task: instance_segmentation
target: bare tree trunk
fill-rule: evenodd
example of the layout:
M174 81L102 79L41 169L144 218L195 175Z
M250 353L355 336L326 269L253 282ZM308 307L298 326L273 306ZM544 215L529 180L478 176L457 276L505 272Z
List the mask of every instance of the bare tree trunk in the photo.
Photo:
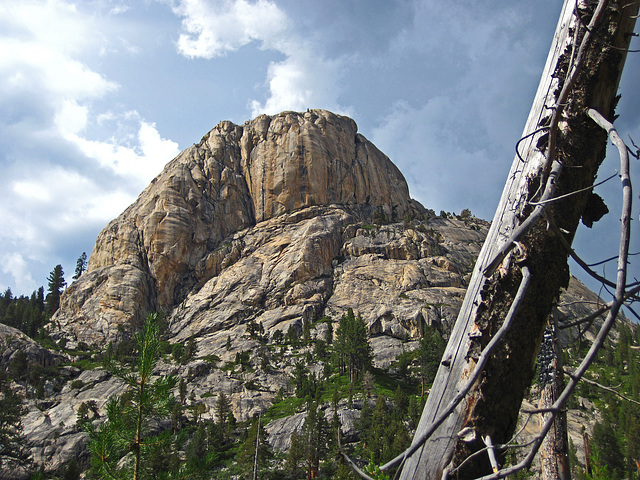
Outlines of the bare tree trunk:
M467 293L413 441L413 452L405 460L400 479L441 479L444 473L461 478L476 478L493 471L488 452L474 453L493 445L505 444L513 435L522 398L532 378L534 361L552 305L562 287L568 284L567 252L559 238L561 234L570 245L590 194L588 190L553 202L548 201L592 186L599 166L605 155L606 133L587 116L586 109L594 108L611 120L614 115L617 88L638 9L637 2L604 2L565 0L550 52L530 114L490 230L475 267ZM476 378L477 364L483 373Z
M583 436L584 447L585 461L585 471L588 475L592 475L591 460L591 456L590 439L588 433L584 431Z
M544 334L544 338L538 354L539 382L541 386L541 392L539 404L539 410L550 410L553 406L564 386L561 353L559 349L557 336L558 330L556 315L552 316ZM571 480L568 458L568 442L566 416L566 412L562 411L556 415L553 426L549 431L541 446L541 474L542 480ZM551 411L540 413L539 421L541 430L552 414Z

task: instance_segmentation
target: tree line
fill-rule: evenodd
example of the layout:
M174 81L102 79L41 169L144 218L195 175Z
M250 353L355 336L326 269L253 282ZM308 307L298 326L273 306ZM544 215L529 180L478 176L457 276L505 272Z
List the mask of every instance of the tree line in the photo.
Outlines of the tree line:
M14 296L10 286L0 295L0 323L16 328L33 339L44 339L46 335L45 326L60 306L60 298L67 284L62 265L57 264L47 277L47 288L46 295L43 285L29 295ZM78 258L73 280L77 280L83 274L87 267L87 256L84 251Z

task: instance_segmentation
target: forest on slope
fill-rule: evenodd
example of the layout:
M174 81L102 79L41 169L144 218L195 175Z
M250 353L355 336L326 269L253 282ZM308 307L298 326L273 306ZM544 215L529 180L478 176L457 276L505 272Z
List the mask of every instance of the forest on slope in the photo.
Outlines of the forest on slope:
M374 478L387 478L375 468L408 447L442 354L447 333L425 323L419 340L406 340L393 360L383 366L375 362L371 341L379 340L356 310L350 309L339 318L322 317L304 324L302 329L266 331L262 323L250 320L245 325L245 335L255 348L233 352L238 339L227 334L222 355L200 354L195 337L172 342L167 316L157 315L156 369L153 380L174 378L164 406L147 419L139 478L252 478L256 468L259 478L357 478L338 452L340 447ZM4 477L12 479L10 456L15 454L18 462L24 460L31 478L78 478L83 471L87 478L103 478L107 473L96 446L97 432L107 432L106 425L118 425L118 409L124 416L135 402L135 388L126 388L120 379L139 374L140 347L134 336L101 350L85 343L69 344L64 338L56 342L46 334L51 322L46 300L54 301L57 281L53 271L45 297L43 287L29 297L14 298L9 290L0 296L0 316L3 326L2 394L3 436L2 465ZM587 379L602 386L582 382L569 407L582 424L569 426L590 443L590 453L572 441L572 467L575 478L638 478L640 406L629 399L638 399L639 330L626 321L621 323L591 368ZM20 440L20 418L34 408L52 412L64 398L74 400L72 427L67 419L42 430L52 444L70 445L66 455L56 452L56 463L41 454L36 458L24 446L34 439ZM241 379L245 398L273 387L264 381L277 376L281 379L273 400L257 414L242 417L228 395L217 392L223 386L212 384L206 392L192 387L214 371ZM430 222L409 218L403 223L361 228L370 235L387 227L402 230L437 227L443 217L459 223L460 228L477 228L467 212L458 217L442 212ZM132 438L122 438L107 445L113 477L132 475ZM564 363L569 370L591 342L590 331L579 337L573 329L564 339ZM536 402L537 379L531 388L527 399ZM583 299L581 307L589 309L595 296ZM564 321L569 324L578 312L567 311ZM98 404L91 392L109 396ZM83 440L75 444L64 440L75 436ZM570 299L558 307L570 309ZM108 398L119 408L108 407Z

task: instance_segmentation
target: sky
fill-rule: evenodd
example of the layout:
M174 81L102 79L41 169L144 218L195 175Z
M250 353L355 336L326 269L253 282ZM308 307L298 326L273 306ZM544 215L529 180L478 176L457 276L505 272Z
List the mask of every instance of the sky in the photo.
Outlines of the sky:
M468 207L478 218L492 219L541 74L562 5L562 1L462 0L119 0L0 0L0 289L27 295L47 282L48 272L61 263L69 284L81 252L90 254L99 231L131 204L165 164L224 119L240 124L262 113L322 108L353 117L362 133L392 159L406 177L412 197L433 210L458 213ZM620 183L615 179L596 189L613 211L591 229L580 228L574 246L589 263L617 254ZM624 139L630 134L640 145L640 95L635 84L640 75L640 54L629 54L622 81L617 126ZM603 179L620 168L613 148L601 170ZM616 267L611 263L596 268L610 275ZM633 218L638 225L638 197L636 192ZM640 167L635 160L632 173L640 179ZM637 233L631 247L638 251Z

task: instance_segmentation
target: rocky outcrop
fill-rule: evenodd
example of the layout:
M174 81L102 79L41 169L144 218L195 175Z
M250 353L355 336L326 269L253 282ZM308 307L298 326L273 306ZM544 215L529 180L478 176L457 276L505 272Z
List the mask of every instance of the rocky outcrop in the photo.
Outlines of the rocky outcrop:
M403 341L420 338L425 324L435 327L446 336L463 298L467 275L481 246L488 224L474 219L474 231L460 220L435 218L426 223L418 221L411 224L369 225L356 222L355 216L340 207L311 207L273 218L237 233L219 250L212 253L225 267L219 274L191 292L168 318L173 342L183 342L193 337L198 346L198 355L217 355L225 361L233 360L237 352L258 348L258 341L250 339L249 324L260 325L269 339L279 331L284 335L292 328L301 336L305 324L314 325L312 335L323 340L326 334L324 318L336 322L350 308L362 315L368 326L374 347L379 346L378 365L388 366L401 350ZM465 236L465 243L458 242L459 236Z
M51 351L42 347L36 342L18 329L0 323L0 369L23 369L28 370L30 366L36 365L42 369L53 366L56 366L69 359L65 356Z
M166 166L131 206L100 233L89 261L88 271L65 291L56 318L59 331L80 341L99 344L118 338L149 310L169 309L183 301L191 290L218 276L239 252L235 234L261 222L308 207L336 205L365 217L397 219L423 212L423 208L409 197L406 183L402 175L386 156L360 134L354 121L323 110L314 110L303 113L286 112L272 117L263 115L241 126L226 121L219 124L198 143L187 149Z
M315 358L314 343L295 346L276 342L277 331L302 337L306 324L310 340L326 340L331 326L334 333L341 315L351 307L366 320L375 366L393 373L398 354L416 349L423 324L429 324L447 337L462 302L468 277L489 224L477 219L440 218L382 225L364 223L340 206L306 208L269 219L234 234L210 255L220 267L220 273L194 289L168 314L170 342L195 342L195 355L183 366L166 359L158 368L157 375L175 374L187 380L187 398L204 405L203 419L216 419L216 401L224 392L238 421L244 421L266 411L279 396L296 396L292 381L296 363L302 358ZM102 420L106 399L122 392L123 385L102 369L81 371L73 367L61 367L56 389L46 386L46 401L29 400L29 414L22 420L36 459L51 472L73 456L83 459L87 437L75 425L80 404L93 401ZM574 278L559 302L560 322L567 323L592 310L598 301L597 296ZM292 430L301 428L307 413L303 407L265 425L272 448L286 452ZM356 441L360 399L355 398L352 407L342 398L337 411L345 442ZM308 365L313 374L321 375L323 364L315 361ZM250 325L262 325L263 339L251 334ZM327 403L320 408L330 421L334 411ZM239 356L245 355L246 361L236 362ZM268 352L266 365L261 354ZM573 439L579 449L580 439Z

